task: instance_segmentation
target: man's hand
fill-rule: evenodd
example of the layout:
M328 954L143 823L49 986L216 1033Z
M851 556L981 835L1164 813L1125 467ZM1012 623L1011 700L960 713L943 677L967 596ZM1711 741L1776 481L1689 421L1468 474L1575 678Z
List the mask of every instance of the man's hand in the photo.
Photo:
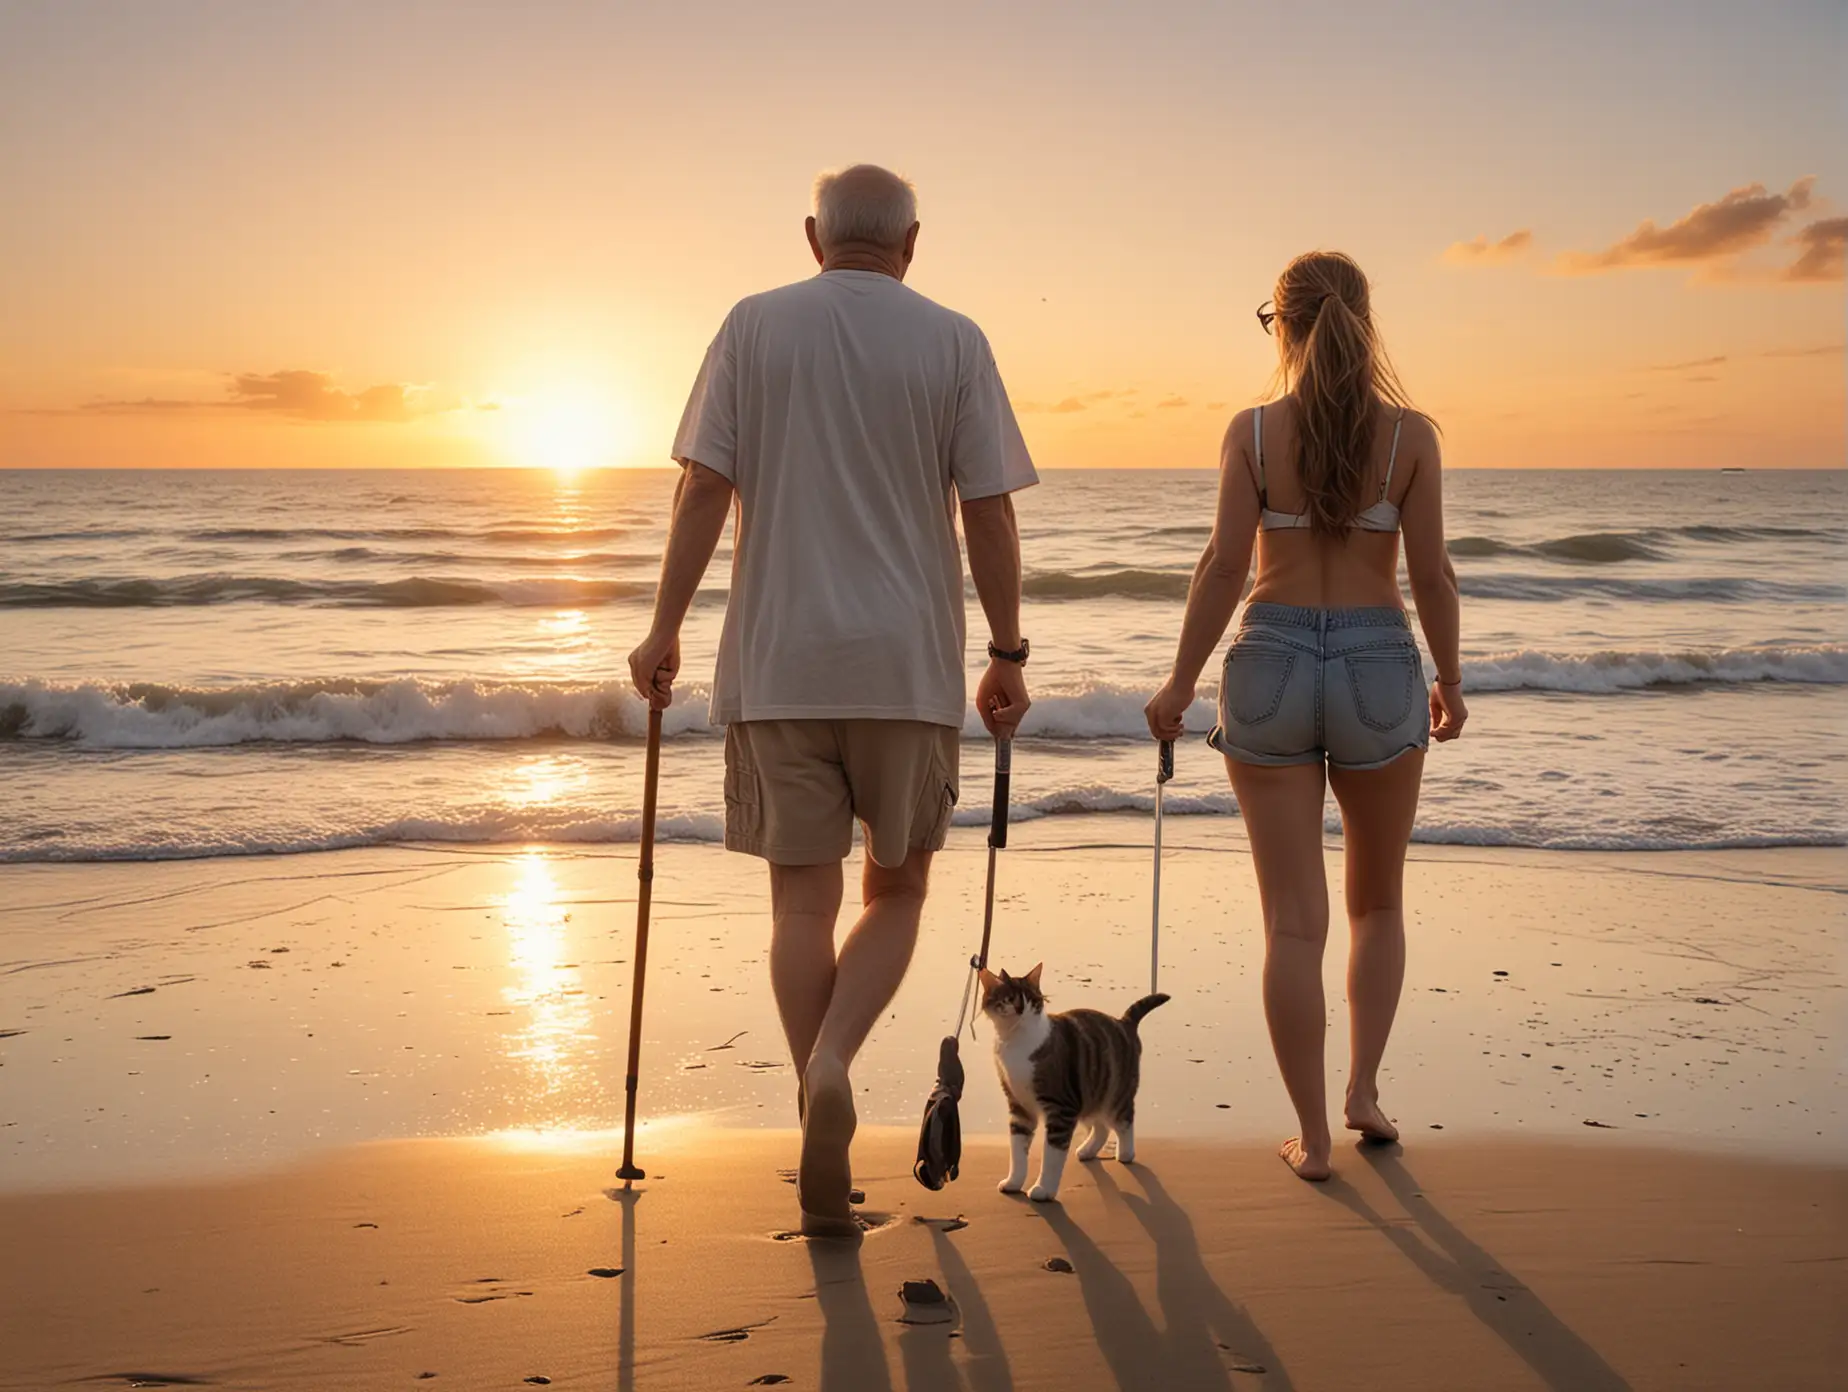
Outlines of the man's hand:
M978 685L975 700L977 712L991 736L999 740L1012 738L1031 704L1024 676L1023 664L992 658L987 670Z
M628 658L632 682L638 694L652 709L665 710L672 702L672 688L680 666L680 645L677 631L665 634L652 631Z

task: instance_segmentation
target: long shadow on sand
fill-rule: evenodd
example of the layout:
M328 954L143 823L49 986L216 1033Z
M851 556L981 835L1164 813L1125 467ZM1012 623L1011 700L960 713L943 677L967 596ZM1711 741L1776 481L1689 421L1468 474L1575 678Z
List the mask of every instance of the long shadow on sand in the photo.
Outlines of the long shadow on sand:
M1158 1299L1166 1328L1157 1328L1130 1282L1109 1257L1056 1205L1043 1210L1048 1225L1063 1243L1077 1277L1098 1344L1122 1392L1171 1392L1175 1389L1232 1389L1232 1363L1261 1365L1269 1375L1268 1388L1289 1389L1292 1385L1272 1348L1243 1309L1220 1289L1205 1266L1191 1220L1146 1166L1134 1167L1147 1197L1130 1195L1120 1188L1106 1166L1089 1167L1106 1201L1125 1205L1146 1230L1155 1246Z
M1014 1392L1011 1366L992 1315L974 1275L947 1234L933 1227L931 1234L936 1257L961 1316L963 1370L970 1392ZM921 1385L914 1377L910 1384L911 1392L919 1392ZM944 1386L955 1387L961 1384L947 1381ZM907 1357L907 1369L910 1376L911 1360Z
M892 1384L880 1326L870 1300L857 1246L810 1240L807 1245L816 1284L816 1297L823 1322L820 1382L821 1392L891 1392ZM949 1381L935 1386L956 1388L953 1369Z
M1269 1376L1265 1387L1286 1392L1293 1386L1279 1356L1247 1311L1220 1288L1207 1269L1191 1219L1166 1190L1156 1172L1142 1163L1133 1168L1146 1197L1120 1190L1108 1169L1099 1166L1096 1181L1107 1198L1115 1192L1146 1230L1155 1245L1157 1293L1165 1324L1169 1372L1184 1376L1180 1386L1208 1385L1211 1377L1225 1378L1229 1356L1240 1364L1261 1366Z
M618 1392L635 1392L636 1301L637 1275L636 1265L635 1210L640 1194L630 1189L612 1191L612 1198L621 1205L621 1257L622 1271L619 1307L618 1365Z
M1354 1188L1337 1178L1318 1188L1380 1232L1437 1287L1461 1298L1478 1320L1505 1342L1554 1392L1628 1392L1629 1383L1488 1252L1476 1244L1437 1208L1402 1161L1399 1145L1361 1147L1358 1153L1379 1175L1416 1224L1444 1255L1440 1256L1403 1225L1381 1215Z
M905 1325L898 1339L906 1392L1013 1392L1012 1372L995 1323L972 1272L943 1232L932 1231L939 1263L961 1316L959 1323ZM893 1386L883 1344L883 1326L873 1307L857 1248L812 1241L808 1246L824 1328L821 1355L822 1392L890 1392ZM960 1371L952 1350L952 1330L960 1334L965 1364Z

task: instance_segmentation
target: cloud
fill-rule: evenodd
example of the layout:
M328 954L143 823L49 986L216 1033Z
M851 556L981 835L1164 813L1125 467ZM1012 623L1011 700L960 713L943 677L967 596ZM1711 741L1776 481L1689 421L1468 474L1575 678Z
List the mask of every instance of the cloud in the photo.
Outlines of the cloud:
M1790 348L1767 350L1761 355L1770 358L1796 358L1842 356L1848 349L1848 344L1836 343L1803 348Z
M1190 402L1185 398L1177 395L1173 395L1163 399L1157 403L1158 408L1182 408L1188 406Z
M1655 372L1677 372L1691 369L1715 367L1728 362L1727 356L1721 355L1674 363L1649 366L1645 370Z
M1047 408L1050 413L1057 414L1068 414L1087 410L1086 402L1075 397L1068 397Z
M1696 265L1719 263L1769 241L1778 225L1791 214L1808 206L1815 180L1813 176L1800 179L1783 194L1770 194L1761 182L1734 189L1713 203L1703 204L1664 228L1647 219L1630 234L1600 252L1567 252L1559 258L1558 267L1568 273L1588 274L1633 267Z
M171 399L159 399L148 397L134 400L102 400L85 403L76 408L76 412L90 414L151 414L170 413L199 410L206 404L191 400ZM39 414L70 414L63 411L51 410Z
M83 414L171 414L244 410L312 421L402 422L459 408L461 402L423 387L399 383L381 384L352 394L337 387L331 374L303 369L288 369L275 372L233 374L227 384L228 400L162 399L104 400L85 403L76 409Z
M1806 226L1791 240L1802 248L1798 259L1783 272L1783 279L1800 282L1841 282L1844 278L1844 263L1848 258L1848 217L1819 220Z
M417 388L395 383L369 387L353 395L336 387L330 374L300 369L263 374L241 374L234 377L229 389L236 407L316 421L356 421L403 422L436 409L448 409L426 402L427 393Z
M1520 258L1531 246L1535 237L1530 229L1520 229L1492 243L1485 234L1469 240L1454 243L1443 252L1443 260L1456 264L1496 264Z

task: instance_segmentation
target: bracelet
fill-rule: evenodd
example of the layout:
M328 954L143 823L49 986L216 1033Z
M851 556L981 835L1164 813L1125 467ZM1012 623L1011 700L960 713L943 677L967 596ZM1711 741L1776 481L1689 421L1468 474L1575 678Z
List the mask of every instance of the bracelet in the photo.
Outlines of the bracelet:
M1453 681L1444 679L1440 676L1435 677L1437 684L1441 686L1452 687L1460 687L1462 683L1461 677Z

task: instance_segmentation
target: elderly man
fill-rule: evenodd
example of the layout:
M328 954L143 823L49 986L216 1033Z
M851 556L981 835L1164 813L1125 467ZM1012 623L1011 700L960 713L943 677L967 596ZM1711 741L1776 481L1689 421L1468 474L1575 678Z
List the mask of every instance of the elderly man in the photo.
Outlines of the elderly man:
M738 505L733 571L713 690L710 718L725 725L726 846L769 861L772 899L771 982L800 1084L798 1102L804 1130L798 1189L806 1232L851 1235L849 1145L857 1122L848 1071L873 1024L900 986L914 949L933 853L942 846L957 797L960 731L966 703L964 590L952 502L959 502L971 574L990 628L989 665L976 690L976 710L993 736L1009 738L1027 709L1017 526L1009 494L1038 481L984 336L974 323L903 286L919 233L914 189L891 172L865 164L819 179L806 233L821 274L741 301L727 316L700 369L673 450L684 471L677 491L652 630L629 658L635 688L656 708L668 705L680 662L678 632L734 502ZM836 954L834 939L854 821L864 829L863 911Z

